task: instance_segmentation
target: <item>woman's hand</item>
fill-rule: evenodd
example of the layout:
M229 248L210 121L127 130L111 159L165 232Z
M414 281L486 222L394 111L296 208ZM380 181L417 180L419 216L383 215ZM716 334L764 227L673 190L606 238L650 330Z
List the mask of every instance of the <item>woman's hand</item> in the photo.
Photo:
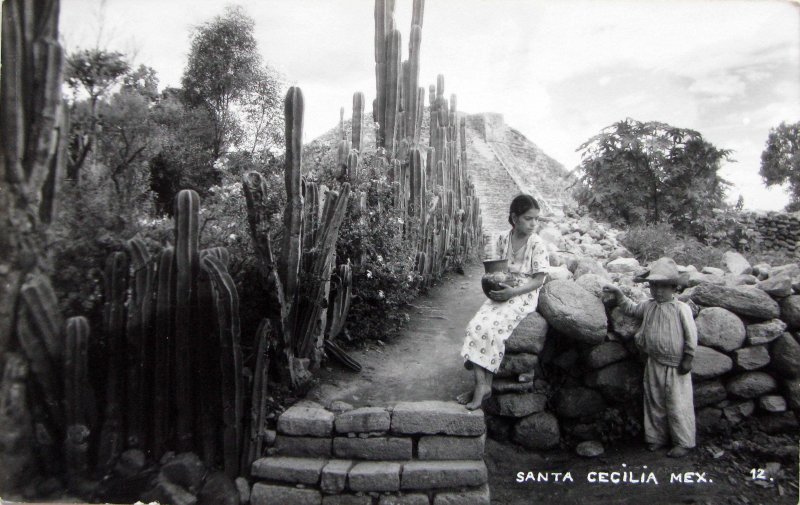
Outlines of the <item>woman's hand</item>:
M506 301L511 298L517 294L514 288L503 283L501 283L498 285L504 289L498 290L494 290L489 292L489 298L495 301L501 302Z

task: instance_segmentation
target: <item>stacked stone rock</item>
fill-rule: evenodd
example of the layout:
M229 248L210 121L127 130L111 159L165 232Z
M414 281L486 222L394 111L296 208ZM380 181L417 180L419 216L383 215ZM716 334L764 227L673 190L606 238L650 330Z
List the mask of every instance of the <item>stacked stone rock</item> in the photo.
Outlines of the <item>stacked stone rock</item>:
M644 357L638 354L632 341L641 322L626 315L602 294L604 282L616 282L636 302L647 298L642 289L633 283L633 274L642 269L634 258L617 258L602 265L594 259L567 256L562 268L570 274L547 282L540 294L538 310L522 323L510 338L507 358L533 365L538 377L532 384L498 379L494 397L484 407L492 415L487 421L490 437L508 437L535 450L557 446L562 435L569 434L572 441L598 441L598 422L609 409L622 410L641 420L641 389ZM693 375L698 428L701 433L726 428L754 414L765 432L797 431L800 412L800 343L795 332L800 328L800 268L796 263L773 268L768 265L750 266L740 254L726 253L727 269L681 267L683 284L688 287L679 296L694 309L700 342L694 362ZM517 373L515 365L503 365Z
M777 213L767 213L769 214L756 217L755 220L756 229L761 236L761 242L763 246L768 249L779 249L797 252L800 248L798 242L800 239L800 219L797 214Z
M488 505L490 501L487 469L483 460L485 437L484 415L481 411L470 412L454 402L401 402L393 407L366 407L334 412L312 402L306 402L293 406L280 416L273 455L257 460L252 467L252 476L257 482L252 486L251 501L253 505L279 504L284 505L342 504L377 505Z

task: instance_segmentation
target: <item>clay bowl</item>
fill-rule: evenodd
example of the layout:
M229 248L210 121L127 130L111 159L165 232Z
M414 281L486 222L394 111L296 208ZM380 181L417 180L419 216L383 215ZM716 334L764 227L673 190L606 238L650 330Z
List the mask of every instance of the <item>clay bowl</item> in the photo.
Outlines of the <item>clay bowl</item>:
M491 260L483 262L485 270L485 273L481 280L481 286L484 293L488 298L490 291L501 290L500 283L507 283L513 281L513 277L507 273L507 259L501 259L499 260Z

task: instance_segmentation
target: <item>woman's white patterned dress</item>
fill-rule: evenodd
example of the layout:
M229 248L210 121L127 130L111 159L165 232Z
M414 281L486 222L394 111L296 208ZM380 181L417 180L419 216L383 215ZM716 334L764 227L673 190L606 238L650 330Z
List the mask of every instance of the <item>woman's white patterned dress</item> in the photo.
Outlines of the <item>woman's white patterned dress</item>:
M465 339L461 353L465 360L478 365L493 373L497 371L504 355L505 341L511 334L521 320L536 309L538 302L539 289L534 291L513 297L503 302L487 299L467 326ZM510 237L512 230L499 236L495 245L494 258L508 258L508 271L522 278L531 277L537 273L546 272L549 265L549 257L541 238L535 234L530 235L525 246L513 254Z

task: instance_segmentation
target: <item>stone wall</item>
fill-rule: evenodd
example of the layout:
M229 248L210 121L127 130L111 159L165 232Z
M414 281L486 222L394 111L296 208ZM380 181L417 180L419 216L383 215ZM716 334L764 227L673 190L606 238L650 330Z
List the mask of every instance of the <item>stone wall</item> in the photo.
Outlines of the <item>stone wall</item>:
M800 215L796 213L781 213L771 212L766 214L744 213L740 216L743 228L751 232L757 242L764 248L770 250L783 250L800 254Z
M392 407L367 407L332 411L312 402L301 402L279 416L277 437L269 455L254 462L251 475L257 482L253 485L250 500L253 505L279 504L284 505L344 504L375 505L489 505L488 473L483 458L485 435L484 415L481 411L469 412L463 406L449 402L402 402Z
M642 436L636 426L642 419L642 376L645 357L639 353L632 340L641 322L622 313L602 290L603 283L617 283L635 302L648 298L632 277L641 267L634 258L619 258L609 261L565 255L563 266L554 269L556 280L550 280L541 291L538 310L523 320L508 340L505 359L495 382L493 397L485 403L489 437L512 440L533 449L547 449L563 444L594 455L603 451L603 440ZM797 433L800 397L800 266L793 264L772 267L766 264L751 266L736 252L725 254L726 270L681 265L683 290L679 297L692 307L700 339L692 373L695 394L694 399L699 436L734 426L747 417L756 417L759 428L768 433Z

